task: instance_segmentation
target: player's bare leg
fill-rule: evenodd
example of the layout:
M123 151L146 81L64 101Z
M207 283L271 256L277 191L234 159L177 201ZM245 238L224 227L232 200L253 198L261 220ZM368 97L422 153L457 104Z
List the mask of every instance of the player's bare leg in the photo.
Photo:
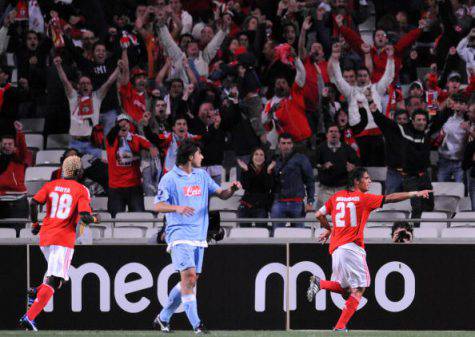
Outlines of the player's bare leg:
M363 295L365 288L350 288L350 294L348 298L345 303L345 306L343 307L341 315L334 329L336 331L347 331L347 325L349 321L355 312Z
M182 302L188 319L194 330L195 334L204 334L208 333L204 327L198 315L197 308L196 294L194 293L194 289L197 283L198 278L198 274L196 273L196 269L193 267L180 272L181 278L181 296Z
M309 287L307 291L307 298L309 302L312 302L318 292L322 289L337 293L342 294L345 299L349 296L349 290L342 288L339 282L333 281L323 280L313 274L310 278L310 283Z

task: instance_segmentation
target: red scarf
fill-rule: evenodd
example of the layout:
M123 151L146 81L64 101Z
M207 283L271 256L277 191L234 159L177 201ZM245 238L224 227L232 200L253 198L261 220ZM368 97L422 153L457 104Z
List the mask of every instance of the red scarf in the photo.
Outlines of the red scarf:
M79 98L78 106L76 110L77 115L80 116L90 116L94 114L92 98L89 96L82 96L77 98Z

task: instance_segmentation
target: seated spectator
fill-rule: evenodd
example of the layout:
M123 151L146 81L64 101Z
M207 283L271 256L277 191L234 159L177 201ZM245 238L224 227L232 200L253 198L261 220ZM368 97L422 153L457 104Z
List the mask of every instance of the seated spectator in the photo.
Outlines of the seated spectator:
M27 158L28 150L26 145L25 136L22 131L23 127L21 123L17 121L13 124L16 130L16 136L10 135L3 135L1 138L0 159L0 218L27 218L29 214L27 195L26 195L27 189L25 185L25 172L27 165ZM12 201L2 201L1 197L7 194L17 194L19 199Z
M143 192L141 184L140 161L140 152L142 149L150 151L150 155L154 158L158 156L158 150L147 140L141 136L130 132L130 126L132 119L124 114L117 116L117 125L108 133L106 141L106 147L108 162L109 183L108 200L108 210L114 218L118 212L126 211L126 205L129 212L133 212L144 211L144 203Z
M238 165L242 168L242 172L240 181L245 192L240 201L240 205L238 208L238 218L267 218L272 202L273 170L276 164L276 161L269 163L266 157L265 150L259 146L252 152L250 162L246 163L237 158ZM262 227L267 228L267 223L255 223L255 227ZM252 223L240 223L240 227L250 227Z
M279 136L278 151L275 167L273 171L274 181L274 187L273 191L274 199L271 211L271 218L299 218L304 217L306 212L311 212L313 209L315 191L313 171L312 166L309 160L305 155L295 152L293 140L291 134L283 134ZM273 223L273 229L285 226L285 223ZM291 226L304 227L304 223L291 223ZM303 203L306 196L306 204Z
M54 59L54 63L57 69L60 78L63 84L69 103L71 118L70 128L69 133L72 137L69 146L85 154L89 154L99 159L103 158L102 153L102 149L94 147L91 143L91 136L93 129L99 122L100 108L103 100L112 84L116 81L118 74L118 68L113 72L109 78L97 91L93 91L92 83L90 78L86 76L80 76L78 84L78 90L76 91L67 77L61 64L62 60L59 56Z
M317 200L317 208L323 206L328 199L334 194L339 191L345 189L348 178L348 172L352 171L359 163L356 152L348 145L340 140L341 136L338 126L335 124L328 128L326 136L326 142L321 143L317 149L317 154L316 159L318 171L319 188Z
M441 132L443 136L443 140L441 145L438 150L439 154L437 180L441 182L453 181L458 182L463 182L463 175L462 162L470 128L470 123L464 119L468 109L466 100L462 94L454 94L452 97L453 102L452 107L453 113L448 119L442 127Z
M411 225L407 222L395 222L392 227L391 232L391 237L393 242L396 243L409 243L413 241L413 229Z

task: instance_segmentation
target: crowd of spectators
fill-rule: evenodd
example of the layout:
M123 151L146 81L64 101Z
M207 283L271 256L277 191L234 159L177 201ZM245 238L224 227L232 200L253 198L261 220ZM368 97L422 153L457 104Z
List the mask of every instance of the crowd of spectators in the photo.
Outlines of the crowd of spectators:
M472 97L475 81L475 3L471 0L390 0L368 2L364 0L126 0L9 0L0 3L2 26L0 30L0 129L1 138L0 194L25 193L25 168L35 162L27 147L19 118L45 118L44 135L70 133L69 149L65 152L89 156L91 165L90 176L108 196L108 208L112 215L125 210L140 211L144 210L144 195L155 195L159 179L173 167L180 142L190 137L201 143L204 155L203 166L217 183L223 180L223 165L234 166L245 190L238 211L240 217L300 218L326 201L331 194L345 187L348 172L357 166L384 166L388 167L385 193L431 188L432 180L465 182L475 210L475 102ZM412 201L412 216L416 218L434 207L433 199ZM438 167L431 171L430 151L439 151ZM366 30L358 29L364 21Z

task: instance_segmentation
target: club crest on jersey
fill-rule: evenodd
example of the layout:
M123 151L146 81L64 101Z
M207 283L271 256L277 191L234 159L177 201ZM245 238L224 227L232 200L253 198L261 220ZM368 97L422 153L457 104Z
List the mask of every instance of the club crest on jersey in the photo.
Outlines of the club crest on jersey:
M183 187L184 195L187 197L192 197L201 196L202 194L201 187L197 185L193 185L195 186L187 186Z

